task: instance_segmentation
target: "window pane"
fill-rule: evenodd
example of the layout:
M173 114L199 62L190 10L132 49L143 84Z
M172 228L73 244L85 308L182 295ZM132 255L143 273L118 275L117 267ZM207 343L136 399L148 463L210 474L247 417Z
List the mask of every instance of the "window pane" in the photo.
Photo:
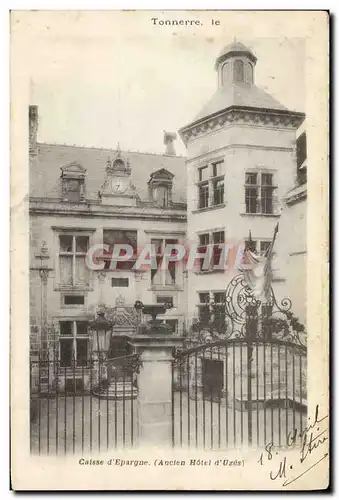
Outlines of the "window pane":
M127 244L131 245L136 252L137 244L137 231L119 230L103 230L103 243L111 247L115 244ZM112 247L111 250L112 252Z
M60 283L63 285L73 285L73 274L72 270L73 266L73 260L72 256L65 256L61 255L59 259L60 273Z
M199 168L199 181L203 181L208 180L208 168L206 165L205 167Z
M88 285L89 283L89 271L86 264L84 256L77 256L75 260L75 284L83 284Z
M88 340L86 339L78 339L76 340L77 346L77 364L80 365L85 365L88 357Z
M271 174L262 174L262 185L267 186L272 186L273 175Z
M65 295L64 298L64 304L67 305L84 305L84 300L85 300L84 296L74 295Z
M261 209L262 213L269 214L273 213L273 192L272 188L262 188L261 191Z
M200 234L199 237L199 244L202 245L208 245L209 243L209 233L204 233L206 234Z
M297 139L296 149L297 163L297 167L299 168L307 158L307 141L306 132L303 132Z
M213 243L216 244L220 243L224 243L224 231L221 231L213 233Z
M60 235L59 237L60 247L60 251L63 252L72 252L73 236L69 235Z
M77 203L80 202L80 191L68 191L67 194L67 200L71 202Z
M213 182L213 204L216 205L222 204L224 201L224 181L222 180L218 180Z
M61 365L64 366L71 366L72 362L73 354L73 340L71 339L60 339L60 357Z
M238 60L234 62L234 81L238 82L242 82L244 79L244 64L242 61Z
M59 323L60 329L60 336L72 336L73 334L73 322L71 321L62 321Z
M229 77L230 65L227 61L223 66L222 69L222 84L223 84L228 81L229 81Z
M165 323L171 327L171 333L176 333L178 328L178 320L176 319L172 319L170 320L166 320Z
M171 296L157 296L156 298L156 302L160 304L170 304L173 308L173 297Z
M253 67L251 63L249 63L248 66L248 82L252 84L253 82Z
M76 179L72 179L67 181L67 190L70 191L76 191L80 189L80 181Z
M202 292L204 293L199 293L199 302L202 303L208 303L209 301L209 293L207 292Z
M257 204L258 198L258 192L257 188L252 188L246 187L245 190L246 213L257 213L257 208L258 202Z
M255 173L246 173L245 179L245 183L247 184L251 184L253 185L257 184L257 174Z
M176 269L175 262L169 262L168 265L168 269L167 269L164 271L165 275L165 285L172 285L176 283ZM159 271L162 272L162 270Z
M204 208L208 207L209 190L208 185L209 184L205 184L199 187L199 208Z
M214 302L217 303L224 303L225 301L225 292L216 292L213 294Z
M212 164L213 177L219 176L223 174L224 173L224 169L223 168L224 163L225 162L221 161Z
M261 241L260 244L260 251L261 253L265 253L269 247L271 243L270 241Z
M76 324L77 332L77 336L84 335L88 335L88 323L84 321L77 321Z
M151 245L154 245L155 250L156 254L161 254L162 252L162 244L163 240L161 239L151 239Z
M128 287L129 285L129 279L127 278L112 278L111 283L112 287Z
M257 241L253 240L245 240L245 248L248 249L254 253L256 253Z
M153 191L153 198L157 203L159 205L164 207L168 205L168 188L165 186L157 186Z
M89 237L87 236L77 236L76 239L76 252L79 252L86 253L88 249Z
M160 285L162 284L161 279L163 271L159 269L155 270L156 269L151 269L151 281L153 285Z

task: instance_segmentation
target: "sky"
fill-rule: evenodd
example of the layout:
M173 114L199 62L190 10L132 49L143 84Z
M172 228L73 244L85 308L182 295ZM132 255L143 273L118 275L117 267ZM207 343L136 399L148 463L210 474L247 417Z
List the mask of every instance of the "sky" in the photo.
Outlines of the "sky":
M116 148L118 142L123 150L163 153L165 148L163 141L163 131L176 131L191 122L217 89L217 74L214 68L215 60L222 48L235 38L251 48L258 59L255 71L255 83L291 110L305 111L304 39L279 37L249 37L239 22L231 31L224 22L224 28L198 27L181 28L152 26L150 14L146 13L139 17L120 18L118 13L110 12L105 15L95 16L89 14L60 18L61 13L55 13L42 20L37 18L39 29L27 27L24 41L29 49L28 69L30 85L30 103L38 105L40 121L38 138L40 142L73 144L92 147ZM176 154L186 155L185 147L178 135L176 143ZM181 18L192 17L192 13L182 13ZM175 18L176 11L169 15Z

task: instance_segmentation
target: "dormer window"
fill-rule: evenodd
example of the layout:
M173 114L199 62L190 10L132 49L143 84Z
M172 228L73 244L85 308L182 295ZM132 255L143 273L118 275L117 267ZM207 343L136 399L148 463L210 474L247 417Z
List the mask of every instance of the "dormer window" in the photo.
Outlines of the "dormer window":
M79 203L85 201L85 178L86 170L80 165L74 162L61 168L62 172L61 176L62 188L62 200L75 203Z
M171 202L172 197L172 193L173 179L174 175L170 172L165 169L161 169L151 174L150 179L148 183L149 189L149 195L150 201L153 201L157 206L162 207L167 207Z
M159 206L163 206L164 207L168 206L168 186L164 185L160 185L153 188L153 197Z

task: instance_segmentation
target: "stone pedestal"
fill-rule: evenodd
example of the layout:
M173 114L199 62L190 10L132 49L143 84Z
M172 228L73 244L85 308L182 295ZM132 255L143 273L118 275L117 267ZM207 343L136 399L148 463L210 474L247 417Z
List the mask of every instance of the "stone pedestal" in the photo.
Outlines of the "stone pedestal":
M148 447L155 446L162 448L172 446L172 373L173 347L181 347L183 343L183 338L166 335L144 335L135 337L132 340L136 352L140 354L141 367L138 377L139 431L140 446L144 446Z

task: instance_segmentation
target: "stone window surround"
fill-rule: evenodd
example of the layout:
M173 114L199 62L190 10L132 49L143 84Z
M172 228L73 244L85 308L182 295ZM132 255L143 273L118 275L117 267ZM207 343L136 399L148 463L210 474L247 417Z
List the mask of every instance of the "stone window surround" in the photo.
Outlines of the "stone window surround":
M261 186L262 188L261 179L261 174L272 174L272 187L273 193L272 200L272 213L256 212L246 212L246 202L244 202L244 206L245 210L239 214L241 215L252 216L276 217L281 215L277 213L277 204L276 197L274 193L278 188L278 186L275 181L276 181L276 175L277 169L274 169L259 165L255 168L246 168L244 171L245 176L244 189L245 192L246 187L257 187L259 190L259 195L257 199L257 203L261 204ZM246 174L256 174L260 176L260 182L255 185L250 184L246 184Z
M221 293L225 294L226 297L226 290L224 289L214 289L212 290L197 290L196 292L198 297L198 301L196 304L196 309L198 313L198 316L197 316L199 319L199 308L202 307L206 306L206 302L200 302L200 294L203 293L209 294L209 303L211 303L214 299L214 294ZM221 305L223 303L221 302L220 302ZM220 304L219 303L215 303L218 304Z
M209 234L209 244L212 244L213 238L213 234L216 233L220 232L224 232L224 243L226 240L226 227L225 226L221 226L204 230L203 230L195 232L198 238L200 235ZM213 259L211 258L210 264L210 268L205 270L200 270L202 269L196 270L193 272L196 274L203 274L216 273L224 272L224 269L213 269ZM200 245L199 241L197 244Z
M224 200L223 203L216 205L213 204L214 192L214 182L220 180L224 181L225 177L225 171L222 173L216 176L213 175L213 165L220 163L225 164L224 155L220 156L217 156L201 162L197 166L195 174L196 178L196 185L198 193L197 200L197 208L193 212L197 212L221 208L225 206L225 191L223 196ZM208 186L208 206L199 208L199 190L200 186L207 184ZM204 180L199 180L199 173L203 168L208 168L208 178Z
M57 347L58 359L60 360L61 356L60 343L60 339L73 338L73 349L76 348L76 339L77 337L75 327L76 329L75 323L80 322L89 323L89 319L88 315L84 315L74 316L64 315L66 316L62 316L54 317L53 323L57 326L56 337L57 343ZM66 322L68 321L73 323L72 330L74 334L71 336L62 336L60 333L60 322ZM91 342L91 338L90 331L88 325L87 335L81 335L77 338L82 339L87 339L88 342L87 351L89 354ZM84 364L83 369L86 369L86 366ZM68 371L69 367L66 366L66 370ZM59 369L62 370L62 368Z
M75 292L82 293L86 291L92 291L91 280L92 276L91 274L91 270L89 270L89 284L65 285L60 282L60 267L59 256L60 250L59 237L60 235L85 236L89 236L89 248L93 243L93 235L96 230L95 228L81 228L77 227L73 228L69 227L61 227L51 226L54 234L54 246L57 250L54 255L55 280L54 285L54 290L59 291L66 293Z
M87 306L87 293L86 293L79 291L69 290L71 291L64 291L60 293L60 308L63 309L71 309L82 310L80 309L86 310ZM84 297L84 304L65 304L65 298L66 294L68 296L78 296L80 295Z

